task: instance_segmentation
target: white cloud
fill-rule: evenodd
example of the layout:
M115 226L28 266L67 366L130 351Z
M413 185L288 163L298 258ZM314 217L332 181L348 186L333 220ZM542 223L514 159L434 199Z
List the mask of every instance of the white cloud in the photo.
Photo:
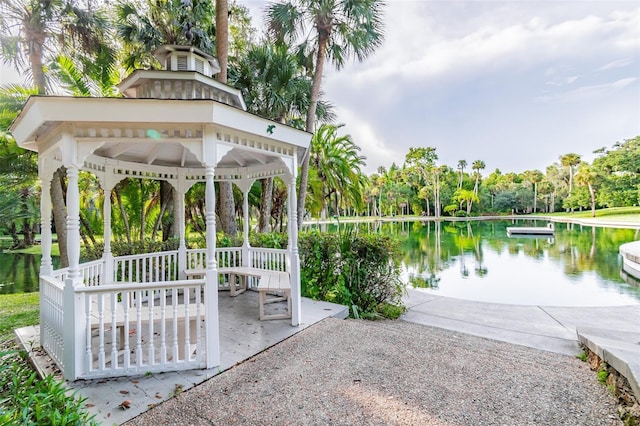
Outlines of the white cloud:
M350 134L353 140L362 150L364 155L367 157L366 162L365 173L370 174L376 172L378 167L382 165L388 168L392 163L403 164L405 152L401 150L391 148L393 141L389 141L385 139L380 129L376 129L371 121L361 116L355 111L343 108L338 108L336 112L340 118L340 123L347 123L340 131L341 134Z
M616 60L608 63L597 69L599 70L596 71L604 71L614 69L623 68L633 63L633 61L631 58L627 57L627 58Z
M520 68L555 60L564 61L568 59L590 55L597 51L615 49L625 52L637 51L640 42L637 28L640 23L640 9L623 12L614 12L604 16L587 15L582 17L571 17L551 23L547 18L537 15L529 18L519 17L507 24L508 19L496 17L481 24L471 21L479 26L458 29L453 36L437 31L437 26L425 11L419 2L402 2L402 7L389 7L388 39L374 59L361 66L353 66L357 73L348 75L354 84L372 84L393 79L402 79L413 81L443 76L474 74L499 67ZM435 2L440 8L444 3Z
M608 83L584 86L569 91L537 97L536 100L546 102L575 102L598 99L610 95L615 92L621 90L639 80L635 77L628 77Z

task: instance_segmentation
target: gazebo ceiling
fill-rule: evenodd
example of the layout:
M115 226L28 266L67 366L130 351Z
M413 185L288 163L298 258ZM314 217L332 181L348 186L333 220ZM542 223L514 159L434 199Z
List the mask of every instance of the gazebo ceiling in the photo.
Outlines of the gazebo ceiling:
M60 158L62 147L62 133L69 133L78 144L78 150L95 157L150 166L199 169L203 167L203 153L208 144L215 143L220 154L215 169L269 169L274 163L282 164L281 158L297 156L299 162L309 145L310 134L254 115L242 110L213 100L188 100L105 98L85 98L34 96L29 99L22 111L10 128L19 146L38 152L40 156L49 156Z

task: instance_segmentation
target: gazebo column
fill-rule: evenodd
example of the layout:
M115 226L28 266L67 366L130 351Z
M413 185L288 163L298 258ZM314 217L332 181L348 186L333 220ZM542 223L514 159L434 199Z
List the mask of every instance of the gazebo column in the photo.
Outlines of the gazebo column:
M111 237L112 233L111 226L111 215L112 211L111 198L111 193L114 186L112 182L108 182L103 189L104 193L103 210L103 233L104 247L103 252L104 272L103 274L104 280L103 284L110 282L115 281L113 255L111 249Z
M83 373L83 356L85 351L83 322L84 306L84 299L80 293L76 293L75 289L82 284L79 268L80 246L80 220L78 176L78 167L74 164L67 164L67 193L66 197L67 211L66 229L67 233L67 252L69 261L68 272L64 288L64 312L63 316L64 330L64 351L63 355L64 369L64 377L68 380L75 380ZM75 144L67 144L64 148L74 152Z
M205 280L205 306L206 318L205 325L207 369L220 365L220 349L219 328L218 305L218 275L216 249L216 233L215 202L214 167L208 166L206 169L206 194L205 198L206 208L206 230L207 260Z
M51 229L52 213L51 196L50 192L52 175L44 172L45 168L43 159L40 159L39 166L41 185L41 198L40 202L41 222L41 246L42 256L40 270L40 276L51 276L53 272L51 253L52 241L52 234ZM40 298L40 342L45 342L45 337L44 332L46 328L42 325L46 323L45 314L47 307L43 305L47 302L41 293ZM43 287L40 286L41 292Z
M301 294L300 271L300 262L298 248L297 206L296 187L296 180L295 175L293 175L288 186L288 225L287 223L288 235L289 268L290 277L292 313L291 322L292 326L298 326L301 322Z
M40 275L51 276L53 271L51 252L52 244L52 234L51 229L52 213L51 196L50 192L52 175L43 172L40 177L41 183L41 199L40 203L41 223L41 248L42 254L40 270ZM43 165L44 161L41 161L41 167L45 167Z
M178 256L178 271L179 279L186 279L185 270L190 268L192 266L187 264L186 228L185 219L185 195L188 189L183 175L179 179L176 187L174 187L175 191L174 208L175 221L178 225L178 231L177 235L179 239Z
M247 267L251 266L250 252L249 233L249 210L248 195L251 187L254 182L253 180L250 181L244 180L238 185L243 192L243 235L242 258L242 266Z

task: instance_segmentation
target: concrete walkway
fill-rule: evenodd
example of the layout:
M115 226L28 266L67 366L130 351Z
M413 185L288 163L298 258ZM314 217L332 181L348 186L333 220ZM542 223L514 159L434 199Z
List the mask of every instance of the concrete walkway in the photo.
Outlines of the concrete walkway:
M576 355L580 352L579 341L587 346L627 378L637 397L640 398L640 305L604 307L550 307L485 303L445 297L414 289L409 289L405 300L408 310L401 318L405 321L437 327L567 355Z

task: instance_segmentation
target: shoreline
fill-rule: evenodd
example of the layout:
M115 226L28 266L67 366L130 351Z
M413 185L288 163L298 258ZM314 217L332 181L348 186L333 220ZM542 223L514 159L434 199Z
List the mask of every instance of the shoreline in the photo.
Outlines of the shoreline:
M446 222L482 221L489 220L544 220L556 223L571 223L586 226L591 226L607 228L613 228L640 229L640 218L637 222L631 221L618 221L602 218L573 218L566 216L515 215L495 216L454 217L443 217L437 218L433 216L417 216L369 217L338 219L312 220L304 221L302 226L315 225L354 223L396 222L437 222L435 221Z

